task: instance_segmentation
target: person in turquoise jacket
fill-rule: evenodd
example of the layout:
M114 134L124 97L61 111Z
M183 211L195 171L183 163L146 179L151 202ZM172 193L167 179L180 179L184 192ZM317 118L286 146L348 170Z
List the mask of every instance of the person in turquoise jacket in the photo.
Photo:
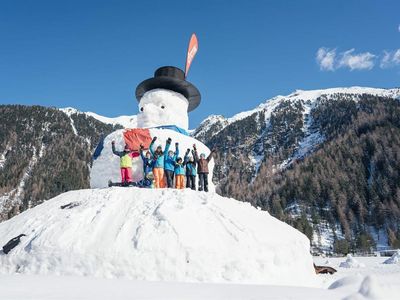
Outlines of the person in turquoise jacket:
M164 171L166 176L167 182L167 187L169 188L173 188L173 182L174 178L175 166L177 159L179 155L179 143L175 143L175 147L176 149L174 153L172 150L170 152L168 144L165 152L169 153L168 154L165 158L164 163Z
M185 166L184 166L182 158L179 157L176 162L175 165L175 172L174 170L175 175L176 189L184 189L185 187Z
M161 145L157 146L156 150L154 151L153 149L155 141L156 143L157 137L154 137L150 145L149 149L154 160L153 170L154 182L154 187L157 188L164 188L165 186L164 175L164 171L165 153L169 151L170 146L171 142L171 138L168 138L166 144L164 151L163 152L162 147Z
M196 163L194 159L194 152L192 149L192 156L189 156L190 150L191 149L187 149L186 154L185 152L184 162L186 178L186 188L191 188L192 190L196 190L196 178L197 172Z

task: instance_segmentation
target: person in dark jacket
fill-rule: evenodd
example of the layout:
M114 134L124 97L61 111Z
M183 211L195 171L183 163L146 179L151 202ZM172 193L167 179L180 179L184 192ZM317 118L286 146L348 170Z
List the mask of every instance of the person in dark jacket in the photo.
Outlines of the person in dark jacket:
M196 163L194 159L194 151L192 151L192 156L189 156L190 150L191 149L187 149L184 159L184 163L186 170L186 188L191 188L192 190L196 190L196 176L197 174Z
M174 178L175 168L176 161L179 155L179 143L175 143L175 152L171 151L168 151L169 147L167 149L168 154L165 158L164 165L164 170L167 181L167 187L169 188L173 188L173 182Z
M140 153L143 163L144 180L147 186L151 187L154 179L153 170L155 162L155 160L152 156L150 152L151 151L147 151L145 155L144 152L144 146L142 143L140 146Z
M116 155L120 157L121 180L121 184L124 186L130 185L132 182L132 158L137 157L138 153L130 150L128 145L125 145L124 150L122 151L116 151L115 145L115 141L112 141L112 152Z
M200 158L198 155L196 145L193 145L195 161L197 164L197 172L199 176L199 191L203 191L208 192L208 178L209 170L208 165L213 156L213 154L215 151L215 149L213 149L207 158L203 152L200 156Z

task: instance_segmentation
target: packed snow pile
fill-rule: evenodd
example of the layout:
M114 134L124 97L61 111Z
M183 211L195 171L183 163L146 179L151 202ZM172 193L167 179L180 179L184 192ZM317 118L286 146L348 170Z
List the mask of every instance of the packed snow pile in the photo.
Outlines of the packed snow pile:
M400 262L400 250L397 250L391 257L384 261L384 264L399 264Z
M0 224L0 245L4 245L10 239L24 233L20 243L6 255L0 255L0 273L7 274L17 273L36 274L76 275L156 281L228 282L282 285L315 286L316 280L308 239L300 232L271 216L267 212L256 209L248 204L211 193L198 192L189 190L122 188L72 191L61 195Z
M359 262L350 254L348 254L346 258L346 261L340 263L339 267L346 268L362 268L366 266L364 264Z

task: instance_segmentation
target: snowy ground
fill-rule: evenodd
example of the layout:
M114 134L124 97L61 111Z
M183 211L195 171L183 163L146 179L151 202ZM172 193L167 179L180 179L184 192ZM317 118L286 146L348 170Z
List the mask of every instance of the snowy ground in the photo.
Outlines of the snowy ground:
M45 300L56 299L61 300L84 299L102 300L117 299L157 299L168 300L173 299L198 300L202 299L213 300L222 299L232 300L285 299L340 299L342 294L335 291L311 288L248 285L189 283L157 282L143 282L124 280L103 279L72 277L68 277L20 275L0 275L0 299L25 300Z
M339 271L334 275L315 275L312 266L313 259L309 253L309 242L304 235L288 225L245 203L222 197L214 193L195 192L190 190L149 190L133 188L107 188L100 189L72 191L61 195L0 224L0 246L21 233L26 234L19 245L8 254L0 253L0 299L61 299L238 299L344 299L349 300L372 299L397 299L400 292L400 253L391 260L392 264L384 264L388 257L332 258L313 257L316 264L332 266ZM60 207L72 203L72 207L65 209Z
M351 300L366 299L382 299L386 300L393 299L399 299L400 291L400 264L383 264L389 257L356 257L351 259L349 264L347 259L342 257L338 258L330 258L314 257L314 261L316 265L325 265L334 267L338 272L333 275L318 275L321 279L321 286L342 295L346 295L345 299ZM345 266L347 267L340 267L340 265Z
M286 299L321 299L328 300L344 299L348 300L377 299L387 300L397 299L400 294L400 264L387 265L382 263L388 258L380 257L357 257L356 260L365 265L365 267L357 268L342 268L338 266L345 258L328 258L314 257L315 264L330 264L339 271L334 275L319 275L320 288L312 288L289 286L253 285L164 282L134 281L123 279L105 279L86 277L73 277L26 275L0 275L0 299L26 300L71 299L93 299L97 300L108 299L184 299L191 300L206 299L210 300L219 299L241 299L245 300Z

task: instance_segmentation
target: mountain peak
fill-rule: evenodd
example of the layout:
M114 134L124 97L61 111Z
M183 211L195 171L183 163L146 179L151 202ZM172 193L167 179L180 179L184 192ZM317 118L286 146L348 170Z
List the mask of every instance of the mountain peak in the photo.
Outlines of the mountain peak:
M125 128L133 128L137 127L137 116L135 115L130 116L126 115L124 115L116 117L107 117L91 112L82 112L72 107L66 107L64 108L60 108L59 110L63 112L69 117L74 114L80 114L92 117L97 120L103 123L113 125L119 125Z

